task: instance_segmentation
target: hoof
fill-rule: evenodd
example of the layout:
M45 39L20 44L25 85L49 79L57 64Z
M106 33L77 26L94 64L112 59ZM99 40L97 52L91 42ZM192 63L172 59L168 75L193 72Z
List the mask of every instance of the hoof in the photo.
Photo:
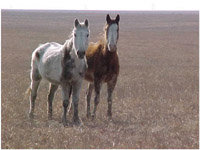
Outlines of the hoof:
M48 115L48 120L52 120L52 115Z
M73 117L74 125L81 125L82 124L82 120L78 117L74 118Z
M70 126L69 125L69 123L67 122L63 122L64 127Z
M95 114L92 114L91 117L92 120L95 120L96 116Z
M91 113L87 113L86 117L89 119L90 117L91 119Z
M64 126L68 126L69 124L66 118L64 116L62 119L62 122Z
M107 113L108 120L110 120L111 122L112 118L112 113L113 112L109 111Z
M112 121L112 119L113 121L112 116L107 116L108 120L108 121Z
M29 113L29 119L33 120L34 118L34 117L33 113Z

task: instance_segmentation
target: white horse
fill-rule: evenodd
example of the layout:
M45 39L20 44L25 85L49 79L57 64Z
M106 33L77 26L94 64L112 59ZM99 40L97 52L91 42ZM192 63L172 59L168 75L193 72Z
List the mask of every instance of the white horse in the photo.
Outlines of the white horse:
M89 39L89 33L88 20L86 19L84 23L80 23L76 18L74 28L72 32L71 38L64 43L64 46L54 42L43 44L36 48L32 54L31 69L31 84L29 90L31 92L30 99L30 109L29 116L32 120L34 117L34 113L35 101L37 94L38 87L40 83L41 79L45 79L50 82L50 85L48 97L48 118L52 120L52 102L56 91L59 85L61 86L64 112L63 115L62 120L65 126L67 123L67 118L66 116L67 108L69 104L69 98L72 91L72 97L74 112L74 117L73 119L75 123L81 123L78 114L78 104L81 86L84 75L87 68L87 62L85 56L85 51L87 50Z

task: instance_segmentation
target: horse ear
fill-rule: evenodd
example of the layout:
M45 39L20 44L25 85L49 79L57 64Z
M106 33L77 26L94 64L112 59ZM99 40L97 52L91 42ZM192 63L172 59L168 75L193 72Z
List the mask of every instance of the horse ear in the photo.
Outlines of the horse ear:
M119 13L116 17L115 21L118 23L120 20L120 18Z
M75 27L77 28L79 24L79 23L78 19L75 19Z
M107 23L110 23L111 19L109 15L110 14L107 14L106 19Z
M85 19L85 24L88 28L89 22L88 24L88 19Z

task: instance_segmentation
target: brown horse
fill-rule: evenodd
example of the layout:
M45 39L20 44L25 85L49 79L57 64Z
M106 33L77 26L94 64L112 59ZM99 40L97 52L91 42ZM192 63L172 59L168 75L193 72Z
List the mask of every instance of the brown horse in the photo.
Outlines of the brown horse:
M93 113L92 114L92 118L95 118L97 107L99 103L100 99L100 91L102 84L103 83L107 83L107 89L108 95L107 99L108 103L108 107L107 114L110 120L112 117L112 94L116 84L118 75L119 73L119 62L117 50L117 44L119 36L119 23L120 17L118 14L115 19L111 19L109 15L107 13L106 20L105 30L103 38L96 43L90 43L88 48L86 52L86 56L88 65L88 68L85 75L85 79L90 82L89 85L86 98L87 100L87 115L88 119L91 115L90 110L90 102L93 89L95 90L94 107Z

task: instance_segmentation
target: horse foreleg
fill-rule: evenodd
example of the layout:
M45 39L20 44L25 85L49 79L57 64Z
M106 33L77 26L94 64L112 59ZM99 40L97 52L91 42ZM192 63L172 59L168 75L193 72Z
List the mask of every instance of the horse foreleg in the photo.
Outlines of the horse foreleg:
M86 98L87 102L86 100L87 104L86 105L87 117L88 119L91 115L90 110L90 102L92 93L94 88L94 84L89 83L88 89L86 93Z
M31 83L31 92L30 101L30 105L29 118L32 119L34 118L34 112L35 104L35 100L37 96L37 91L41 80L37 80L36 82L36 80L32 80Z
M61 84L62 92L63 106L64 111L63 112L62 121L64 125L67 125L67 118L66 113L67 115L67 110L69 103L69 99L70 85L68 84L63 84L62 86Z
M49 85L49 93L47 99L48 97L48 105L47 103L48 107L48 119L52 119L52 104L54 97L54 95L57 89L58 89L58 85L50 84Z
M80 124L80 119L78 113L78 106L79 98L81 87L82 81L79 81L75 83L72 87L72 92L73 90L72 95L72 100L73 104L74 114L73 119L75 123Z
M108 108L107 115L110 120L112 117L112 97L113 91L115 87L117 81L117 77L115 77L107 83L107 89L108 95L107 99L108 103Z

